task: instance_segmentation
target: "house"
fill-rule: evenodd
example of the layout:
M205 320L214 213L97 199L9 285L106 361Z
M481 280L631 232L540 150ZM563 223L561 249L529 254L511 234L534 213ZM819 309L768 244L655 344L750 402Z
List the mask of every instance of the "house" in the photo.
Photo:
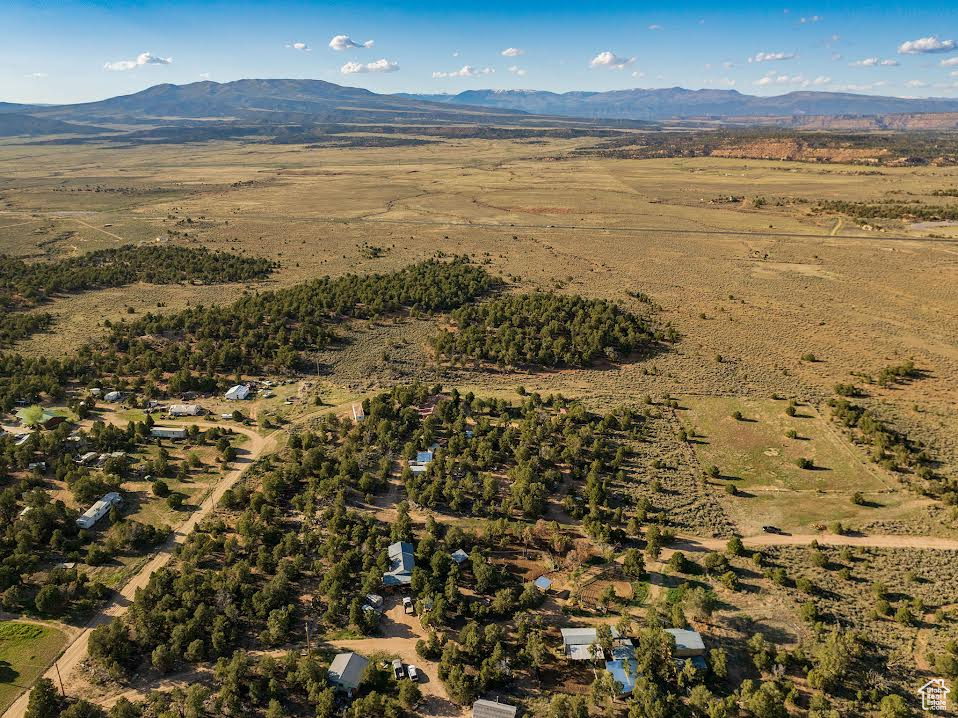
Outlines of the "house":
M175 427L153 426L151 429L151 436L158 438L166 438L176 440L186 439L187 435L187 429L182 427Z
M122 392L114 390L107 393L103 397L105 401L110 402L118 402L122 400L123 396Z
M363 411L362 405L358 405L354 403L352 405L352 414L354 422L359 423L365 419L364 409Z
M98 458L97 452L90 451L85 453L76 459L76 463L80 465L86 465L90 464Z
M541 576L534 580L534 586L540 591L544 593L548 593L552 586L553 581L546 576Z
M494 701L483 699L479 699L474 702L472 712L473 718L514 718L517 716L518 708L498 701Z
M572 660L597 660L602 658L602 650L597 646L598 640L596 627L560 629L566 657ZM619 638L619 634L615 627L610 627L613 640Z
M460 565L469 559L469 554L462 549L458 549L449 555L454 560L457 565Z
M686 658L705 655L705 648L703 640L699 633L691 630L674 628L664 629L675 639L675 647L673 651L673 657Z
M76 521L77 526L82 529L89 529L93 526L108 513L113 506L122 504L122 498L118 492L110 492L105 495L85 512Z
M16 416L22 425L27 425L31 424L50 430L67 420L64 416L55 415L44 409L39 418L31 416L32 412L29 406L16 412Z
M228 400L243 400L247 399L250 393L250 387L247 385L235 385L228 390L225 394L225 398Z
M174 404L169 407L168 412L169 416L201 416L205 414L205 409L198 405L194 404Z
M383 585L387 587L406 586L410 584L415 563L414 556L414 549L411 543L405 542L395 542L388 547L387 551L390 562L390 569L383 574Z
M354 696L360 684L369 661L366 657L356 653L351 652L336 654L327 672L329 680L337 690L341 690L349 696Z
M434 454L431 450L429 451L423 451L417 452L415 462L419 464L427 464L431 462L434 458Z

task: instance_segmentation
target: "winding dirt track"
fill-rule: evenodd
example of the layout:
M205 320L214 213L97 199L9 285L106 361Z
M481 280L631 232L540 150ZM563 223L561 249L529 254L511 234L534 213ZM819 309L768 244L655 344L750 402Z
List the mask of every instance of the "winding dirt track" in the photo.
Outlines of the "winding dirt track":
M136 590L146 585L151 575L169 562L177 545L182 544L199 523L213 511L226 491L237 483L249 466L265 452L275 448L278 431L264 437L247 428L233 426L233 430L248 436L248 442L241 447L242 453L234 463L241 464L225 475L215 486L202 503L174 533L171 537L106 606L96 613L66 648L54 665L43 674L57 685L61 676L65 684L70 682L74 673L86 656L90 635L94 629L126 613L134 598ZM3 718L21 718L25 716L30 692L25 692L3 713Z
M86 656L90 634L96 628L126 613L138 588L145 586L153 573L168 563L176 546L183 543L200 522L213 511L226 491L237 483L251 464L265 453L275 451L277 444L276 438L283 430L277 430L265 437L248 428L233 426L234 430L247 436L249 440L242 448L243 453L236 461L240 465L222 478L190 517L125 586L113 600L93 617L67 647L56 663L47 670L44 676L58 683L57 667L65 684L71 684L75 672ZM937 550L958 552L958 540L938 537L893 535L779 534L772 533L743 537L745 547L807 545L813 540L823 545ZM725 551L726 539L679 535L665 549L664 556L678 550L690 552ZM417 635L411 632L411 638L391 636L381 639L367 639L362 642L364 648L376 648L401 655L408 661L415 660L414 646ZM424 692L438 703L436 715L456 715L440 686ZM2 718L24 718L30 693L24 692L4 713ZM331 410L327 408L298 417L295 423L301 423ZM357 648L351 641L333 642L336 647L348 649ZM201 429L218 425L199 422Z

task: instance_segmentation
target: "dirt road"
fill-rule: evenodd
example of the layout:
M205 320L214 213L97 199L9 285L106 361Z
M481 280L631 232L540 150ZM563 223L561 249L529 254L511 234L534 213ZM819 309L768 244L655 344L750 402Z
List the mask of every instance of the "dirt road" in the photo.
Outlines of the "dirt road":
M813 540L822 545L881 548L921 549L958 552L958 540L953 539L923 536L897 535L843 535L822 533L810 534L771 533L743 537L742 541L745 547L780 546L808 546ZM724 551L728 540L679 535L666 549L694 552L713 551Z
M268 449L275 447L277 431L264 438L252 429L233 426L233 430L247 436L248 440L240 449L240 454L235 462L237 466L219 481L201 504L156 553L122 589L109 604L96 613L66 648L54 665L45 672L44 676L58 683L57 668L66 686L72 686L77 667L85 659L90 635L94 629L126 613L133 600L137 589L146 585L151 575L169 562L177 545L182 544L199 523L215 508L226 491L237 483L248 467ZM3 718L24 718L30 694L25 692L3 713Z

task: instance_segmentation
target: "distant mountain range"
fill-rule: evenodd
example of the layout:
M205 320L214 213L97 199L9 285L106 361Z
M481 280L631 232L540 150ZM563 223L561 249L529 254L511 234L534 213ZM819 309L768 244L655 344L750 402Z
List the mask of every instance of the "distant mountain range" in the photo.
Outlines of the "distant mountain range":
M259 127L289 126L312 127L331 124L480 126L520 128L554 128L572 132L601 125L612 128L641 127L673 120L693 119L741 124L770 124L770 118L785 118L780 124L797 121L790 118L919 115L934 113L958 113L958 99L913 99L824 92L795 92L773 97L748 96L734 90L640 89L600 92L570 92L474 90L454 95L408 94L386 95L318 80L252 79L223 83L207 81L181 85L163 84L132 94L94 102L65 105L28 105L0 102L0 136L107 132L97 125L138 125L152 127L194 127L220 125L219 134L224 135L223 122Z
M400 96L432 102L521 111L546 115L570 116L589 119L622 119L660 121L677 118L692 118L777 117L803 115L828 116L958 112L958 99L939 98L916 99L827 92L800 91L772 97L751 96L732 90L691 90L677 87L664 89L636 89L601 92L579 92L557 93L533 90L470 90L455 95L405 94Z

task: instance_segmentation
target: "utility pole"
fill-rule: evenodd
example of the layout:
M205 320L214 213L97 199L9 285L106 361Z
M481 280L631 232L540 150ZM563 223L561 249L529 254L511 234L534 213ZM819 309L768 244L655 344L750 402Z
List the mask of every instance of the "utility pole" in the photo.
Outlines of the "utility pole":
M62 696L65 697L65 692L61 676L59 670L57 662L55 662L54 665L57 675L60 686Z
M306 637L307 645L307 656L311 656L311 647L310 630L310 626L309 617L307 616L305 620Z

